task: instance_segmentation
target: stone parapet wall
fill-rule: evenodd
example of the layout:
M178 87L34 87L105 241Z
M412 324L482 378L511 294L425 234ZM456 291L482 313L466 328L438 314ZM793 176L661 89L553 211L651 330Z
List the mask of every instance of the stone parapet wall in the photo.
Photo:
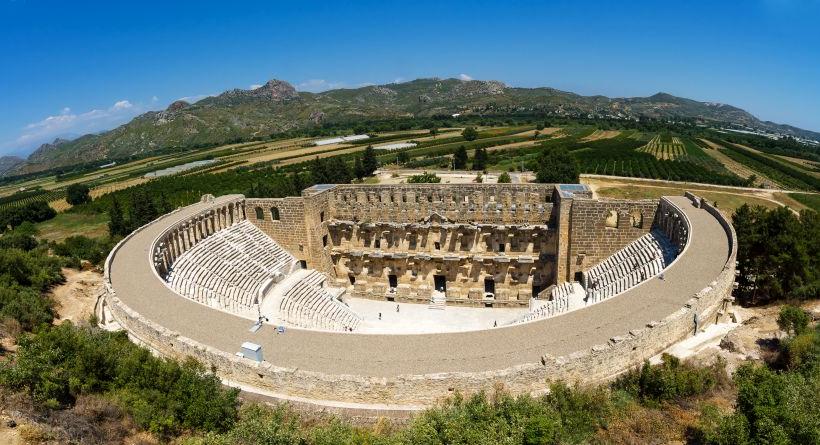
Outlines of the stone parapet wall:
M453 222L504 224L543 224L551 219L554 185L542 184L459 184L448 185L433 184L402 184L398 185L338 185L328 191L332 218L344 220L371 221L387 221L407 223L418 222L435 213Z

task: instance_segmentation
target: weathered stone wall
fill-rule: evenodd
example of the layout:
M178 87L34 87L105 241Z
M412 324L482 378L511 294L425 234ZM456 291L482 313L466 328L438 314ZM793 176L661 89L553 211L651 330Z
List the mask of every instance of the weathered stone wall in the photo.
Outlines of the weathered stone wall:
M699 319L701 327L711 323L722 313L731 298L737 248L735 233L728 221L705 201L702 206L719 220L726 231L730 242L730 254L721 273L711 284L695 295L682 307L661 320L651 322L644 328L625 332L606 343L562 357L543 356L542 361L496 371L468 373L459 372L424 375L404 375L382 378L347 375L332 375L274 366L267 362L259 363L197 343L146 319L123 304L111 285L110 266L119 248L134 235L129 235L113 249L106 261L104 276L106 306L117 322L126 329L133 339L168 357L194 357L216 372L222 379L258 388L288 397L302 397L306 399L368 404L372 403L426 405L436 403L456 390L466 393L492 389L500 384L515 393L530 393L546 390L548 380L557 380L592 382L608 379L654 355L693 332L695 319ZM685 214L680 211L686 225Z
M572 280L576 272L585 271L651 230L659 200L583 199L576 198L572 200L569 221L567 256L567 266L565 280Z
M246 198L244 202L245 212L247 219L259 228L299 260L312 261L310 245L311 236L306 225L306 218L305 201L300 197L288 197L286 198ZM277 214L279 219L274 219Z
M554 212L553 198L554 186L538 184L475 184L461 185L416 184L412 185L351 185L317 186L305 190L300 198L247 200L246 209L249 219L311 267L335 277L337 286L347 287L350 293L360 297L423 302L429 300L436 275L444 276L447 282L446 299L454 304L493 305L525 305L535 289L543 289L554 282L557 238L549 226ZM287 199L301 199L301 205L293 205L293 218L286 218L284 210ZM280 221L271 223L267 221L271 204L280 207ZM485 301L485 280L492 282L494 301ZM262 207L265 218L257 222L253 214L256 206ZM390 293L391 274L396 285Z
M545 224L551 218L553 185L541 184L461 184L455 185L427 184L401 184L397 185L339 185L328 191L334 219L370 222L375 221L387 221L405 223L422 222L434 213L446 218L449 222L507 224Z

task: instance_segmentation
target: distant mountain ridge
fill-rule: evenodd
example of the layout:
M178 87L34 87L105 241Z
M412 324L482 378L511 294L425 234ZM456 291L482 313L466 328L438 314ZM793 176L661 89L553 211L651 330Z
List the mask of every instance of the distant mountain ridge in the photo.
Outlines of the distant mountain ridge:
M299 92L288 82L273 79L259 88L249 90L235 89L192 103L177 100L164 110L147 112L110 131L80 137L69 141L60 139L40 147L29 156L25 163L17 163L5 173L28 173L81 163L148 153L160 149L218 143L307 127L323 122L354 121L358 119L373 119L419 117L457 113L499 113L531 110L556 113L561 115L633 118L694 118L776 131L806 138L820 140L820 133L760 120L746 111L729 105L697 101L662 93L647 97L613 98L602 96L584 96L547 87L533 88L510 87L499 81L487 81L431 78L391 84L368 86L352 89L335 89L319 93Z

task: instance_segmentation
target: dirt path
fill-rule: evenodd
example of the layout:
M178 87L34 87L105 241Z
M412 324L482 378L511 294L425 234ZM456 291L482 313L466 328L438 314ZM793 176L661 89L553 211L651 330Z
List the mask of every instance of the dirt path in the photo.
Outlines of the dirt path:
M753 191L739 192L701 187L672 184L668 185L636 183L629 181L623 181L608 179L599 179L582 177L581 182L587 185L591 188L594 197L604 194L608 191L614 189L632 187L669 190L671 194L680 194L684 190L690 190L697 195L700 191L708 199L715 200L714 195L734 196L747 199L751 201L758 200L769 202L779 207L788 206L796 214L800 213L794 209L794 204L791 199L787 202L778 199L778 195L782 194L762 189ZM732 206L721 208L725 212L735 210Z
M752 175L757 176L757 181L755 185L762 185L769 188L781 188L781 186L761 173L753 170L730 158L718 150L718 149L723 147L705 139L699 139L712 149L704 149L703 151L724 165L728 170L742 178L747 178Z
M66 282L50 290L50 295L56 304L56 317L54 323L58 325L67 320L71 320L75 324L87 322L93 313L97 298L102 291L103 287L101 274L95 270L80 271L73 269L63 268L62 272Z

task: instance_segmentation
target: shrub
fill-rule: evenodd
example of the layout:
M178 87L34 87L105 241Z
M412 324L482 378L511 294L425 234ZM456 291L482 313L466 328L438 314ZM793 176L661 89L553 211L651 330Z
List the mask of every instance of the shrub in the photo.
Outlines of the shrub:
M25 205L16 207L11 207L0 210L0 231L10 228L12 229L26 222L36 223L51 219L56 216L56 212L44 201L35 201Z
M617 379L613 384L613 388L623 390L642 401L654 403L702 394L714 388L726 380L725 363L720 361L708 367L697 367L683 363L677 358L668 354L662 354L662 364L653 367L647 360L640 369L630 371Z
M408 183L440 183L442 179L433 173L424 172L424 173L416 175L410 176L407 180Z
M59 243L52 243L52 250L58 255L69 257L78 260L86 260L96 264L102 263L113 246L113 242L110 238L106 239L93 239L83 236L72 236Z
M798 335L804 332L808 326L810 319L809 315L803 310L801 308L789 305L786 305L781 308L777 321L778 326L789 335Z
M13 388L27 391L38 404L52 409L72 404L82 394L104 393L111 395L140 425L162 436L188 429L211 431L225 431L232 426L237 414L237 390L224 390L218 378L204 370L201 364L191 360L182 363L153 356L150 352L131 343L125 334L104 332L96 329L75 327L69 322L21 338L15 361L0 366L0 383Z
M497 183L511 183L511 177L508 172L504 172L499 175Z
M820 326L813 329L803 328L799 334L781 342L781 361L787 369L795 370L808 368L820 364Z

